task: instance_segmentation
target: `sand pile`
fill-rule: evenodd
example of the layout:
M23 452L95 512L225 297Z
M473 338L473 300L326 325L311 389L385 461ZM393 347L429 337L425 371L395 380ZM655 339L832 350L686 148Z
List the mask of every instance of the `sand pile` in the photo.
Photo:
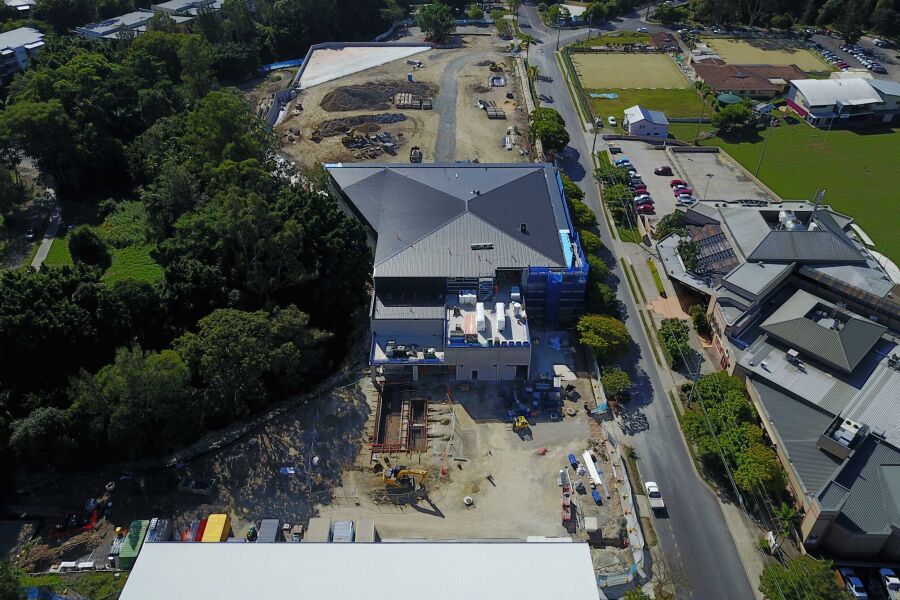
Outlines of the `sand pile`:
M342 86L326 94L321 103L321 107L326 111L333 112L356 110L387 110L391 108L391 102L396 93L404 92L429 97L433 97L436 87L422 82L394 81L392 82L371 82L359 85Z

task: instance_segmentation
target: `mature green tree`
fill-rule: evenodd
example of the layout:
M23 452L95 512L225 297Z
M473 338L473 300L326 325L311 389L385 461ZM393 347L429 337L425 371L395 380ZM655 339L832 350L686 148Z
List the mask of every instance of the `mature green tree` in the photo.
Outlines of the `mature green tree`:
M718 129L728 132L745 127L750 123L752 114L750 109L745 104L733 104L723 108L713 116L712 121L713 125Z
M588 255L595 255L605 247L601 239L595 234L587 230L580 230L579 234L581 245L584 251Z
M145 353L138 346L119 349L113 363L104 367L95 375L84 372L70 382L68 394L76 420L83 424L80 430L89 431L99 450L115 448L118 455L130 459L159 452L186 441L197 429L203 415L199 413L197 404L191 402L190 370L179 355L171 350Z
M229 91L214 91L203 98L198 107L188 115L185 134L182 139L188 166L198 172L209 172L215 166L226 160L237 162L253 159L262 164L270 157L273 150L273 140L261 121L253 115L244 99L236 93Z
M13 103L0 113L0 131L8 132L8 136L15 148L25 155L32 157L37 163L41 170L51 175L60 183L75 179L74 171L81 158L82 151L76 146L76 125L69 117L60 101L55 99L48 102L21 101Z
M624 324L617 319L602 315L585 315L578 321L577 328L580 342L592 350L598 358L607 359L624 352L628 349L631 343L631 338Z
M781 531L780 532L782 536L793 538L799 518L799 513L795 507L787 502L782 502L776 510L775 515L778 520Z
M5 166L0 166L0 225L20 208L26 199L26 193L24 185L15 179L10 171Z
M601 382L606 395L615 398L622 398L625 393L631 391L632 383L628 375L617 366L613 366L602 369Z
M0 600L20 600L23 596L19 573L13 564L6 561L0 562Z
M563 185L563 190L565 195L568 200L573 200L584 201L585 193L573 180L563 173L560 174Z
M589 281L604 282L609 278L610 273L610 269L607 263L601 258L595 255L588 255L587 258L589 269L588 275Z
M294 391L300 383L315 375L322 365L323 345L330 334L310 326L308 316L294 307L287 307L270 314L264 311L246 312L230 309L219 309L199 321L197 333L189 333L175 340L175 348L191 368L197 382L204 389L212 410L224 421L245 415L263 405L268 399Z
M628 590L623 597L626 600L651 600L651 597L639 588L633 588Z
M69 233L67 237L68 248L74 263L95 266L105 270L111 265L111 256L103 240L87 225L81 225Z
M440 44L444 44L450 41L456 29L453 16L450 7L442 2L438 1L431 4L425 5L419 8L416 15L416 24L420 27L428 41Z
M70 433L69 419L65 411L52 407L39 407L31 412L27 417L13 422L9 443L18 460L27 465L39 468L49 466L65 465L73 459L73 454L77 448L77 444Z
M689 343L689 328L685 321L675 318L663 319L660 325L659 332L659 337L673 364L684 362L691 351Z
M178 51L178 55L181 65L182 77L189 96L195 100L199 100L208 94L213 83L212 68L214 58L212 49L207 41L198 35L181 36L181 43Z
M35 7L35 17L50 24L57 33L66 34L75 27L87 24L95 19L96 15L95 3L91 0L38 0Z
M705 338L710 338L712 333L710 325L706 315L708 308L705 303L698 303L690 307L689 312L695 329L699 335Z
M534 138L541 141L544 148L545 152L552 154L559 153L569 144L570 138L562 117L556 110L548 108L537 108L532 112L531 119L531 133Z
M802 555L789 560L786 566L772 562L767 563L760 578L759 590L770 600L805 600L813 597L819 600L844 600L848 597L837 585L831 561L819 560L807 555Z
M656 226L656 235L658 239L664 238L673 233L677 233L682 235L686 235L685 222L685 213L676 211L661 218Z
M571 218L576 228L580 228L591 227L597 224L597 219L595 214L586 203L573 199L568 199L568 206Z

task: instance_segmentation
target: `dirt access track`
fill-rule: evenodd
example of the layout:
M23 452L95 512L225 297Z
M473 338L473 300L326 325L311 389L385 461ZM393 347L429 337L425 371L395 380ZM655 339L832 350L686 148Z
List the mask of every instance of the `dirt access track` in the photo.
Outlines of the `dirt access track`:
M331 134L317 143L310 138L314 129L334 120L383 114L403 115L406 119L391 123L379 123L362 128L369 134L386 132L400 139L396 155L384 154L377 157L377 162L408 162L410 147L417 146L423 150L425 163L475 159L487 163L528 161L527 118L523 104L520 109L521 92L502 42L494 36L469 36L464 38L464 47L457 49L428 50L412 57L424 65L416 70L403 58L303 90L287 107L287 116L275 129L285 155L302 167L317 163L356 162L354 150L343 145L340 135ZM402 92L428 91L433 101L433 110L399 109L392 106L390 95L385 96L387 102L370 99L394 88ZM475 104L478 99L494 102L505 111L507 119L492 120ZM489 88L489 77L494 74L486 66L492 61L504 66L506 87ZM501 147L509 127L518 131L511 151ZM325 110L323 104L330 108L357 106L351 110ZM409 72L413 72L413 85L406 80ZM513 93L513 100L506 97L508 92ZM366 98L359 99L360 90Z

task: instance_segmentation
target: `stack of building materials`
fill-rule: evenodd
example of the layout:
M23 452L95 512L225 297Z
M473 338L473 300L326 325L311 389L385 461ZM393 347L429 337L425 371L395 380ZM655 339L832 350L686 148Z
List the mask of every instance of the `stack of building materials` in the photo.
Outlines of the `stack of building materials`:
M507 119L506 114L504 110L496 105L497 102L480 100L478 103L480 107L485 111L489 119Z
M394 98L394 107L400 109L432 110L432 99L411 93L402 92L396 94Z
M210 543L215 542L223 542L227 540L231 531L230 516L226 514L210 514L207 520L206 526L200 542Z
M332 541L336 543L350 543L354 541L354 527L352 521L338 521L334 523Z
M304 541L309 542L331 542L331 519L327 517L316 517L310 519L309 525L305 536Z
M149 525L149 521L145 520L138 520L132 522L119 551L119 568L124 569L130 569L132 568L144 542Z
M262 519L256 541L258 543L275 543L283 540L282 527L282 522L278 519Z

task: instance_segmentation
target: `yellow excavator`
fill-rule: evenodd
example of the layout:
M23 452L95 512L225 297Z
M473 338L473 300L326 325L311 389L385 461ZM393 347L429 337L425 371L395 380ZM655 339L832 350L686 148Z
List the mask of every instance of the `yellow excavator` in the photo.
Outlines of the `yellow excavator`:
M391 469L382 472L382 480L388 486L397 488L412 487L424 488L429 476L428 471L417 469L409 469L402 465L397 465Z

